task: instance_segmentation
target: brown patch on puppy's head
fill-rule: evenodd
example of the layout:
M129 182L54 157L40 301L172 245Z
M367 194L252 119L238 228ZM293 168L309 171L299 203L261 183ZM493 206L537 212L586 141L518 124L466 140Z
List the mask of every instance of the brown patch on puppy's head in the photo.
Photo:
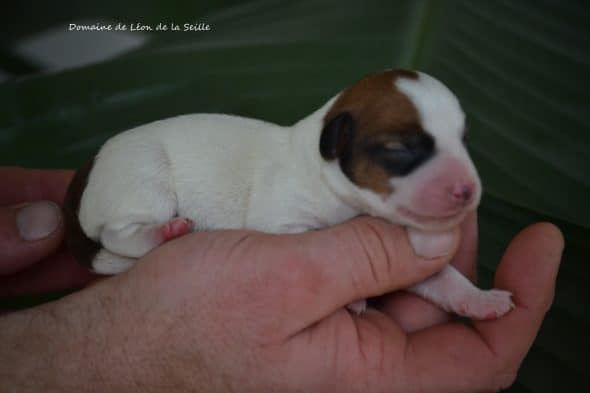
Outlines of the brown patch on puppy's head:
M396 89L395 82L397 78L418 79L418 74L412 71L400 70L390 70L368 75L344 91L337 99L324 118L324 126L320 139L320 153L325 160L337 159L344 174L354 183L360 187L370 189L380 194L388 194L392 191L389 179L393 176L404 176L430 156L434 149L434 141L431 136L425 133L421 126L418 112L408 97Z

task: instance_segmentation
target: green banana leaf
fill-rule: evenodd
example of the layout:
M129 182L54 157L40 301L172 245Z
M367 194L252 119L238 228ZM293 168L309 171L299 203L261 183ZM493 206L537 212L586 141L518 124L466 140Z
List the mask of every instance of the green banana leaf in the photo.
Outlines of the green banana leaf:
M589 125L590 3L586 1L519 1L513 0L477 1L310 1L260 0L256 1L186 2L168 6L156 1L134 1L108 6L109 2L74 8L52 19L59 21L74 17L112 18L128 22L205 22L212 26L211 32L154 33L146 46L109 61L59 73L23 78L0 85L0 165L74 168L89 158L106 139L123 130L150 121L189 112L226 112L288 124L309 113L338 91L369 72L395 66L423 70L444 81L459 97L470 120L470 150L484 182L485 194L480 211L480 274L483 285L491 285L493 273L506 244L521 229L532 222L548 220L557 224L565 233L566 247L554 304L510 392L590 392L585 376L590 333L589 290L584 277L589 277L590 235L590 140Z

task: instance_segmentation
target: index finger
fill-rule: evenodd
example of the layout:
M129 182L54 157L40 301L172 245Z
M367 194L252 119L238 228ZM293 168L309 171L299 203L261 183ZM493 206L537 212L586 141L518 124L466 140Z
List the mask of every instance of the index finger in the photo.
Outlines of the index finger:
M420 380L422 391L439 391L468 392L486 389L494 391L507 386L513 382L520 364L533 342L542 321L553 299L556 278L563 246L563 239L558 229L550 224L538 224L525 229L513 240L503 257L496 275L495 286L512 291L516 307L508 314L497 320L474 322L473 329L461 324L447 324L420 331L409 336L406 360L408 373L414 377L409 380Z
M67 188L74 172L71 170L58 170L28 169L16 167L0 167L0 182L3 191L0 194L0 205L5 205L42 200L50 200L62 206Z

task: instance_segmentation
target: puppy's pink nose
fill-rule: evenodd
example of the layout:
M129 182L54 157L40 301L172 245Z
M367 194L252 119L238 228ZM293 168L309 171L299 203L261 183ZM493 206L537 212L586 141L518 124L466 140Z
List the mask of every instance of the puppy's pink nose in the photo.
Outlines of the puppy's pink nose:
M472 183L462 183L460 184L456 184L452 189L450 193L452 199L454 203L465 205L470 202L474 193L475 185Z

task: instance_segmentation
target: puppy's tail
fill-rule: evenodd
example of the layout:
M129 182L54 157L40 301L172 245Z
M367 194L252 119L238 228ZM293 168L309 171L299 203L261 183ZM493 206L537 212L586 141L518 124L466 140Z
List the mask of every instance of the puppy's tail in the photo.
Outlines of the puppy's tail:
M93 261L101 249L101 245L97 242L91 239L84 233L79 220L79 214L80 204L83 192L86 187L89 174L94 164L94 159L80 168L76 173L71 181L64 200L64 218L66 243L68 248L76 260L81 264L93 270Z

